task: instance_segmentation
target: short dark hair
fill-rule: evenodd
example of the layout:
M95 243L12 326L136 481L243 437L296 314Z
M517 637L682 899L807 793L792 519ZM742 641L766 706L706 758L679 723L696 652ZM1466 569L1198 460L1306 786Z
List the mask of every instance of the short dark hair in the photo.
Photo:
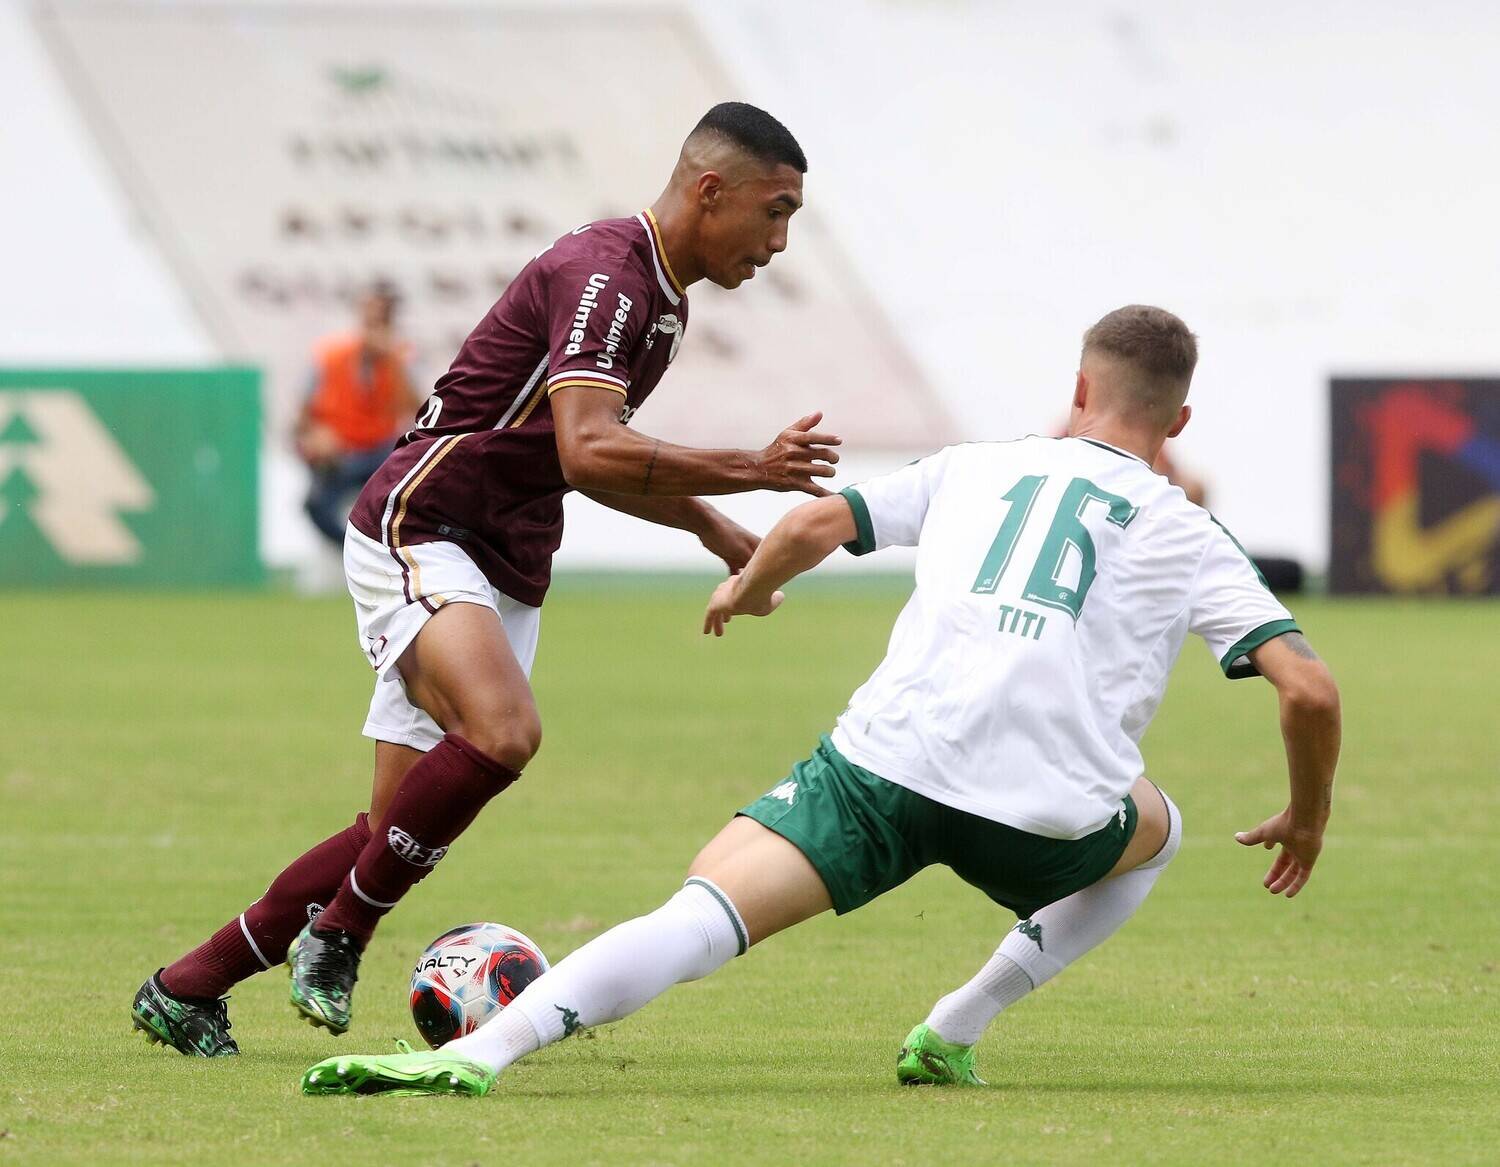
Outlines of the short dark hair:
M1190 381L1198 358L1197 339L1179 317L1159 307L1135 304L1117 309L1105 315L1086 332L1083 339L1083 353L1097 352L1126 361L1154 380L1165 380L1184 385Z
M805 174L808 168L805 154L794 136L780 121L762 109L743 102L723 102L714 106L701 118L689 137L708 131L731 141L759 160L773 164L786 164Z
M362 294L361 299L378 301L382 306L384 319L387 325L393 324L402 303L402 296L398 286L386 277L378 277L371 282Z

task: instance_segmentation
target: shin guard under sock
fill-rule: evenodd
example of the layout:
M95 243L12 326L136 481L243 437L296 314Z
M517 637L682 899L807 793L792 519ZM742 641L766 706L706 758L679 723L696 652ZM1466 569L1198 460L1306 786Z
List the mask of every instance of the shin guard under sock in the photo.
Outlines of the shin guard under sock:
M350 932L362 944L367 943L381 917L390 909L445 856L449 845L468 827L488 800L514 782L520 773L495 762L463 739L450 733L408 771L391 803L332 902L317 920L318 928Z

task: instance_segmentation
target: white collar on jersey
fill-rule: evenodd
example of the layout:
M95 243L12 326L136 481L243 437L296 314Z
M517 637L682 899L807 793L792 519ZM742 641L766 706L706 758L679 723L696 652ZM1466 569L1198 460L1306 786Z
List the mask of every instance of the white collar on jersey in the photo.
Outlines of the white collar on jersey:
M1124 449L1091 437L1080 437L1079 440L1116 453L1135 460L1149 466L1140 456Z
M674 307L678 305L684 292L671 269L654 215L649 208L635 216L645 230L651 246L651 252L657 278L662 291Z

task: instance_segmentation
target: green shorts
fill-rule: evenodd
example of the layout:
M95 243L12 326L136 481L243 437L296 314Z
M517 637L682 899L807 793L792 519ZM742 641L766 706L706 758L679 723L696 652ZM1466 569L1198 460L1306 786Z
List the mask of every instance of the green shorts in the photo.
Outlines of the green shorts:
M1021 918L1100 880L1115 866L1136 829L1138 811L1128 795L1119 814L1098 831L1077 840L1061 840L1035 835L937 802L879 776L845 759L825 734L811 757L795 766L787 779L739 812L789 840L803 852L822 877L838 914L854 910L896 887L927 866L940 863Z

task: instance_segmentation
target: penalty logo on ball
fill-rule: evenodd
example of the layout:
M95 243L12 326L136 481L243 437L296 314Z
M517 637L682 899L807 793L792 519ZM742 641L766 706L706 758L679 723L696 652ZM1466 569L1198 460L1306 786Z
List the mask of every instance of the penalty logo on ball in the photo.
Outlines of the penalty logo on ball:
M424 1040L433 1048L472 1032L507 1004L549 967L541 950L522 933L502 925L488 922L463 925L435 939L420 956L412 975L410 1001L414 1021Z

